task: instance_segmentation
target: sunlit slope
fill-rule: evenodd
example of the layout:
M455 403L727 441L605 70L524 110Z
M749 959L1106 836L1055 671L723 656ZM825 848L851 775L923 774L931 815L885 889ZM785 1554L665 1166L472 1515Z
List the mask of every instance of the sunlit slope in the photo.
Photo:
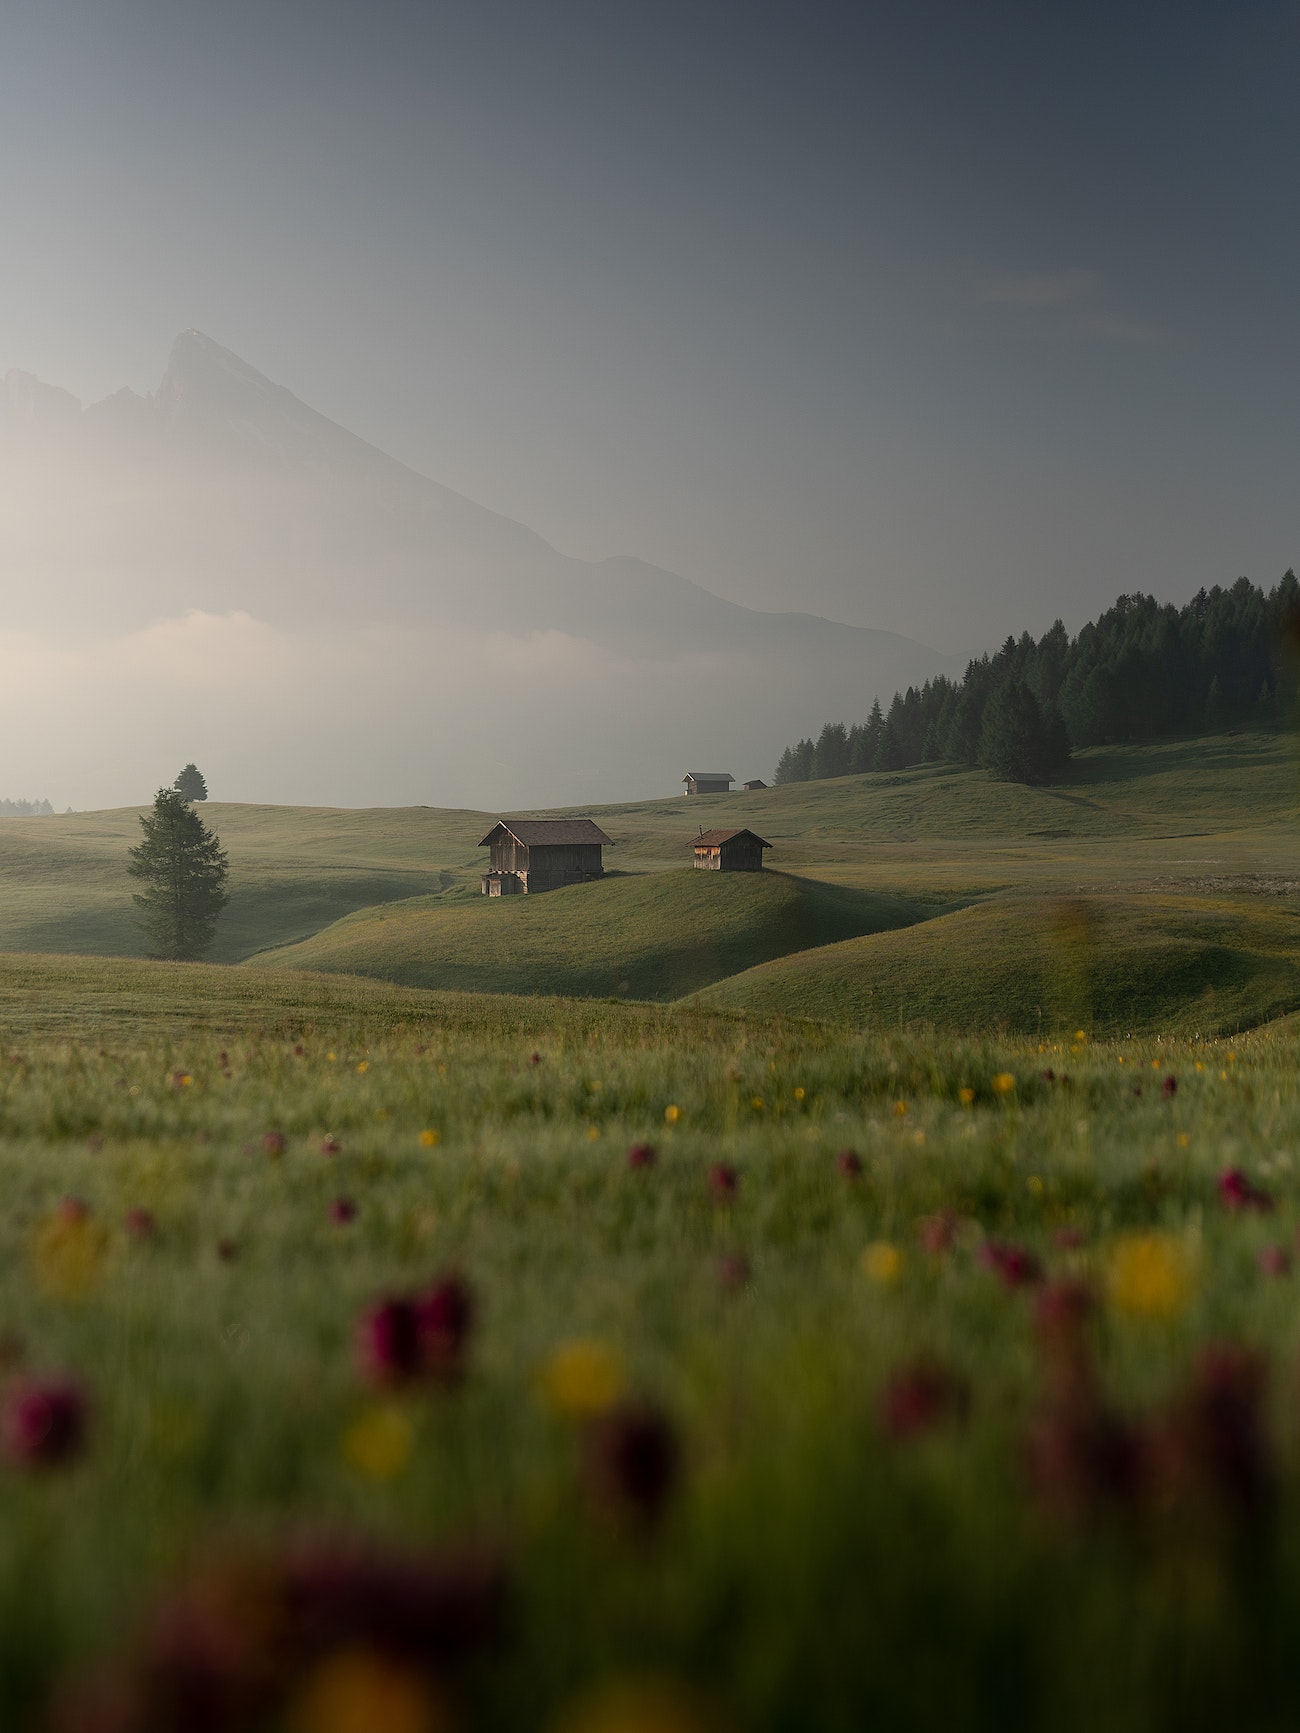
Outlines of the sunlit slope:
M871 1030L930 1025L973 1032L1001 1029L1018 1033L1083 1028L1093 1033L1160 1032L1213 1033L1249 1026L1300 1007L1300 912L1269 901L1231 903L1193 898L1107 895L1082 898L1000 898L908 929L858 939L766 963L708 988L697 1001L715 1007L834 1020Z
M710 874L689 869L656 875L612 876L600 882L539 895L440 904L428 898L349 916L309 940L253 958L255 965L335 971L386 979L405 985L491 992L608 996L670 1000L772 957L906 924L925 913L906 900L826 885L780 873Z

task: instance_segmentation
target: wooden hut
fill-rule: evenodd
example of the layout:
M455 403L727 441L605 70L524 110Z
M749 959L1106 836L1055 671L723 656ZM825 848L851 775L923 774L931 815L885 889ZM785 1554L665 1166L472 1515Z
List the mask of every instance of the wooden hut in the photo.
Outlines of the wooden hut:
M489 868L481 880L484 896L536 893L603 878L602 846L613 844L606 834L590 819L513 819L499 821L478 846L490 848Z
M701 869L723 871L759 871L763 869L763 851L773 846L749 829L714 829L702 832L694 841L694 866Z
M741 785L743 791L750 792L768 789L768 785L763 779L754 779L745 782Z
M689 796L707 793L729 793L735 778L727 773L705 772L689 772L683 777L684 793Z

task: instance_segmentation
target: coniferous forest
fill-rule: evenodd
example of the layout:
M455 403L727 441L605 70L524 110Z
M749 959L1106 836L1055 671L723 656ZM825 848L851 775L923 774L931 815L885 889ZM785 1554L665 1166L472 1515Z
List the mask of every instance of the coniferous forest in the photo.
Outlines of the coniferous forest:
M774 779L779 783L901 769L927 762L947 761L986 766L994 777L1030 783L1045 781L1064 767L1074 748L1281 723L1294 714L1300 665L1300 583L1291 569L1268 594L1242 576L1229 588L1203 589L1182 609L1142 594L1124 595L1072 639L1059 619L1040 639L1009 637L996 653L971 660L960 682L941 676L895 696L886 712L877 697L865 722L825 724L816 740L804 739L782 752Z

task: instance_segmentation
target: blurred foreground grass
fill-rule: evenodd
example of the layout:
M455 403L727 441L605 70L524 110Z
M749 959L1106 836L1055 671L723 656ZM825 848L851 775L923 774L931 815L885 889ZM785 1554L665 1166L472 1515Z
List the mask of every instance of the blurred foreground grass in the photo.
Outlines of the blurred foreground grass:
M102 1728L281 1727L303 1733L579 1728L591 1733L697 1733L701 1730L1281 1727L1300 1708L1300 1325L1288 1253L1296 1230L1297 1037L1281 1024L1231 1042L1097 1045L1070 1036L1024 1044L880 1037L677 1008L417 994L349 980L25 957L0 967L0 1331L7 1403L57 1373L88 1397L85 1449L57 1466L14 1447L0 1476L0 1726L40 1725L70 1682L109 1665L72 1724ZM139 1671L160 1611L201 1593L223 1548L273 1556L306 1536L360 1537L394 1550L472 1545L500 1563L505 1609L493 1644L402 1674L369 1613L365 1639L221 1719L231 1649L190 1636ZM419 1291L443 1272L460 1272L477 1306L460 1377L376 1383L356 1357L357 1323L379 1299ZM608 1454L608 1420L650 1415L671 1447L645 1463ZM145 1695L114 1698L129 1660Z

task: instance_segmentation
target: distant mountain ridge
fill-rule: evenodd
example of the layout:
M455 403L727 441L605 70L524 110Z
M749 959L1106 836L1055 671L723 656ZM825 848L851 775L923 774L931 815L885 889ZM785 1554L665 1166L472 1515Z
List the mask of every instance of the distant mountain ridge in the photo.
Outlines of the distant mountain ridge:
M57 462L70 477L70 493L100 504L89 548L75 540L76 523L55 530L67 540L64 577L74 583L99 568L106 582L78 600L95 612L151 618L160 610L241 608L279 624L304 618L411 621L508 632L564 631L625 652L727 651L888 659L891 687L952 667L953 662L902 636L834 623L803 612L766 613L723 600L692 581L627 555L589 563L563 555L525 526L499 515L407 467L325 417L202 333L190 329L176 338L159 390L147 397L126 388L83 410L73 395L15 370L6 376L0 400L0 439L11 464ZM12 573L14 550L2 549Z

